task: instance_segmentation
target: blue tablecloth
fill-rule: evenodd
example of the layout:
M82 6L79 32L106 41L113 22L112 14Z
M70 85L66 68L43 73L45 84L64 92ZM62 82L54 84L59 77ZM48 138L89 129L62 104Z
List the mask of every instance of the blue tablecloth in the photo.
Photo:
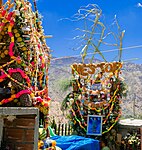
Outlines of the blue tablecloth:
M81 136L71 135L73 136L55 136L51 137L51 139L56 140L57 144L57 147L58 145L61 149L62 147L62 150L100 150L100 147L99 142L100 141L89 138L86 138Z

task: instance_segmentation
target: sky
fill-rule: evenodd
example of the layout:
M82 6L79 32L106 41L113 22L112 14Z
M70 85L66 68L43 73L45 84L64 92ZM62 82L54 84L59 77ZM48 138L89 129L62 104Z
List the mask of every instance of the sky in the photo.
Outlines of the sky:
M75 14L76 14L78 10L81 6L85 6L89 4L97 4L102 10L103 15L105 22L109 26L114 20L114 16L116 15L119 22L119 24L122 30L125 30L125 35L123 39L123 46L124 50L123 51L122 60L126 61L128 60L137 63L141 63L142 65L142 20L141 22L142 16L142 0L37 0L37 7L39 12L43 17L43 24L42 24L44 29L45 35L51 35L54 37L47 39L47 45L51 48L52 52L51 51L52 56L57 57L80 55L80 50L75 50L77 41L72 39L79 33L74 29L78 28L82 28L82 24L78 22L68 21L70 20L62 19L63 18L70 18ZM112 61L114 59L118 52L114 52L104 53L108 61ZM107 47L103 46L100 50L103 51L114 49L113 47ZM129 48L127 47L139 46L141 45L141 47L133 48ZM136 58L138 58L138 60L132 60ZM33 4L32 0L29 1ZM96 57L99 58L98 54Z

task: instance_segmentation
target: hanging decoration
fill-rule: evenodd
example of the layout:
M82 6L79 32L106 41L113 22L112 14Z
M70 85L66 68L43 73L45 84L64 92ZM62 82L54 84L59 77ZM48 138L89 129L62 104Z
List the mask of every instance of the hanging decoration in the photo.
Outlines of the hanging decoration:
M38 14L37 10L36 8L36 12L32 12L32 6L30 2L22 0L17 0L13 2L11 0L7 0L5 4L1 6L0 11L0 107L7 106L34 106L39 108L42 113L46 116L48 114L50 99L48 95L48 70L50 62L50 52L49 48L46 44L45 37L43 31L41 19Z
M103 63L95 64L75 64L71 65L73 77L72 86L73 84L73 93L69 94L67 99L69 111L70 112L69 117L72 126L74 131L76 131L77 134L82 135L86 135L87 129L87 119L88 115L99 115L103 117L102 128L102 134L104 134L108 132L115 126L119 119L121 115L121 110L120 106L122 97L126 95L126 90L127 92L126 86L123 81L123 78L120 77L121 69L123 64L121 62L117 62L107 63L101 62Z

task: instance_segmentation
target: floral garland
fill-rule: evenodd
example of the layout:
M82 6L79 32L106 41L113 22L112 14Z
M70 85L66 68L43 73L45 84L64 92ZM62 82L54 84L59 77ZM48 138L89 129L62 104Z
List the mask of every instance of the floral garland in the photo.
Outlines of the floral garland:
M83 126L81 121L80 121L76 115L75 111L72 109L70 110L72 111L74 118L75 116L75 120L79 123L79 126L86 132L87 131L84 126ZM73 123L76 124L76 122Z
M114 122L106 131L102 132L102 134L104 134L110 131L116 124L119 120L120 116L121 118L122 112L120 111L117 117Z
M16 94L11 95L11 97L7 99L3 99L0 103L0 105L8 103L15 99L19 98L21 95L26 94L30 94L32 93L28 90L23 90L21 91Z
M12 76L7 73L5 73L7 72L2 69L0 69L4 74L1 76L0 77L1 81L0 79L1 83L7 76L9 78L16 83L22 87L27 88L25 89L29 89L29 87L28 87L25 85L24 85L11 77Z

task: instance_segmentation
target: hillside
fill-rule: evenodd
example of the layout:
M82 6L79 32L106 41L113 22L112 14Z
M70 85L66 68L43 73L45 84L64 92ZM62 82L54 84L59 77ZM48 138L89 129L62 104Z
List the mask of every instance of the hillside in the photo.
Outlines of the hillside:
M72 89L71 88L66 91L67 92L63 91L62 86L64 81L68 81L72 76L71 74L71 70L70 65L73 63L79 63L81 62L81 58L75 57L70 57L72 58L68 58L56 59L56 58L51 61L51 63L49 71L49 96L50 96L52 100L50 110L50 115L51 117L54 116L58 118L58 121L64 121L65 123L65 119L61 111L60 110L60 106L62 101L69 92L71 92ZM123 99L122 103L123 117L128 117L133 116L133 110L134 98L135 100L135 117L141 116L142 118L142 84L141 86L142 80L142 64L126 63L123 65L122 72L122 77L124 77L125 81L128 86L128 95L126 99ZM85 63L87 63L90 61L88 60L87 59ZM98 60L96 60L96 63L100 61Z

